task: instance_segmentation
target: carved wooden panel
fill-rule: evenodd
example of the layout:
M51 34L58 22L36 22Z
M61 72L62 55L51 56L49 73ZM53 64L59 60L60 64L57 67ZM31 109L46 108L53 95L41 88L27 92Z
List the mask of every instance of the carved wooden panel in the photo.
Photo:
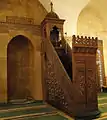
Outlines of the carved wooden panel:
M86 75L85 71L86 73L85 68L85 60L83 59L79 59L76 55L75 57L75 71L73 71L74 73L74 83L73 83L75 87L76 92L75 90L76 94L75 96L74 94L75 98L75 102L81 103L85 103L86 101L86 96L85 98L86 91L85 87L86 83L85 79Z
M86 88L87 92L87 104L89 109L94 109L98 107L97 104L97 92L98 88L97 90L96 74L96 56L91 56L87 59L86 60L86 82L87 90Z
M46 69L47 75L46 81L47 87L47 97L49 102L54 105L60 108L61 107L63 106L63 110L64 108L67 109L68 108L68 104L65 97L63 90L61 87L60 81L57 79L53 68L55 67L52 62L51 63L48 59L46 62L47 62L46 66L47 70Z

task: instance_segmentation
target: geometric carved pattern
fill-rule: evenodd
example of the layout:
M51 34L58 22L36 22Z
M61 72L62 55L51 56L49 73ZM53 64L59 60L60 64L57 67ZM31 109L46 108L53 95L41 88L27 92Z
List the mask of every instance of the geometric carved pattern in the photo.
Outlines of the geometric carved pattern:
M78 88L78 92L81 94L78 94L82 96L80 97L83 97L85 93L85 71L84 67L77 67L77 68L76 72L77 71L76 75L78 75L77 78L77 80L79 84L78 83L76 87ZM78 66L79 66L79 65L78 64Z
M87 47L97 47L98 45L98 41L96 36L96 38L92 37L92 38L85 36L86 37L80 36L82 37L77 36L77 38L74 34L73 37L73 42L72 40L73 44L73 45L77 45L82 46L80 45Z
M92 67L91 69L87 69L87 86L88 96L87 96L89 101L91 102L96 100L96 95L94 94L95 91L97 94L97 90L96 86L97 88L96 83L96 76L95 71L93 71ZM93 91L94 91L94 92L93 92Z
M60 82L57 78L56 80L56 76L53 69L54 67L54 66L50 61L46 61L47 65L46 63L46 67L47 71L46 69L47 74L46 81L47 87L48 93L47 91L48 95L47 98L48 96L48 101L55 105L57 105L57 107L63 107L63 109L67 109L68 107L68 102L67 104L66 99L64 95L63 89L61 89Z
M96 38L92 37L93 38L87 37L80 36L82 37L77 36L77 38L74 34L72 40L73 52L82 53L95 54L96 54L96 50L98 45L98 40L96 36Z
M73 71L74 75L73 84L75 88L73 89L75 89L74 93L75 101L76 103L81 104L82 103L83 104L84 103L85 105L86 101L86 96L85 98L86 92L86 83L85 78L86 80L85 75L86 77L85 70L85 60L81 60L81 58L79 61L78 56L75 56L75 60L74 58L75 63L73 64L75 64L74 68L75 66L75 71ZM77 109L79 109L78 107Z
M90 88L90 92L93 92L91 91L93 87L93 84L95 84L94 79L95 81L95 79L93 75L94 71L93 73L93 69L88 69L87 72L88 76L87 80L88 84L87 83L89 90Z

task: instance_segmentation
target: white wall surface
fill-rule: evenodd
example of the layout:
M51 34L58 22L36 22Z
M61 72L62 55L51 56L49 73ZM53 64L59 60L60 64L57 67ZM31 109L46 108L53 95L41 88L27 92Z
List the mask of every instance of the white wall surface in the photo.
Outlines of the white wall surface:
M83 8L87 5L90 0L53 0L52 1L54 5L54 10L59 16L61 18L66 20L64 27L64 31L67 32L68 36L72 36L70 35L78 33L77 32L77 21L79 14ZM51 0L39 0L43 5L46 9L48 11L50 11L50 2Z

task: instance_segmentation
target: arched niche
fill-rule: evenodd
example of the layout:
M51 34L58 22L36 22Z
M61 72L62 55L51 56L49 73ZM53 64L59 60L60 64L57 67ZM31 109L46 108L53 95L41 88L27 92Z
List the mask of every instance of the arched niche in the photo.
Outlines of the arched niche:
M7 88L8 100L22 99L26 99L30 97L32 97L30 87L31 89L31 86L33 78L33 74L34 58L34 50L32 44L29 39L24 36L20 35L19 35L15 37L8 43L7 52Z
M53 41L58 41L59 39L59 28L56 26L54 26L50 32L50 39Z
M102 72L98 72L98 75L99 77L102 73L103 77L101 78L100 76L99 78L99 83L101 87L103 82L103 86L105 83L105 77L107 73L107 66L106 68L107 61L106 57L107 53L107 49L106 48L107 44L106 40L107 38L106 36L107 32L106 27L107 29L107 16L105 12L106 8L106 0L102 1L103 0L90 0L90 1L86 7L80 12L77 23L77 33L80 35L93 37L97 37L101 40L103 40L103 44L101 45L100 46L100 41L98 41L98 49L102 48L101 49L101 56L100 63L102 63L102 67L100 66L102 70L100 71ZM97 51L97 59L99 59L98 56L99 56ZM100 81L104 81L101 83ZM104 55L103 53L104 51ZM101 79L103 78L103 80Z
M53 26L51 30L50 31L50 39L54 46L60 46L60 42L62 38L61 32L59 28L57 26Z

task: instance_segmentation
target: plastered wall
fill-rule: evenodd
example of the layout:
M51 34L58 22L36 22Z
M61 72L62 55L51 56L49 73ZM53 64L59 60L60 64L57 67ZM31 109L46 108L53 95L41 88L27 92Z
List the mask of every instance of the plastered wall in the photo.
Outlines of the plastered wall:
M107 75L107 56L106 58L107 54L107 46L106 48L107 44L107 21L106 6L107 1L105 0L90 0L90 1L86 7L82 10L78 18L77 27L77 34L81 35L85 35L90 36L97 37L102 40L103 40L104 46L103 44L104 57L105 73L106 77Z

